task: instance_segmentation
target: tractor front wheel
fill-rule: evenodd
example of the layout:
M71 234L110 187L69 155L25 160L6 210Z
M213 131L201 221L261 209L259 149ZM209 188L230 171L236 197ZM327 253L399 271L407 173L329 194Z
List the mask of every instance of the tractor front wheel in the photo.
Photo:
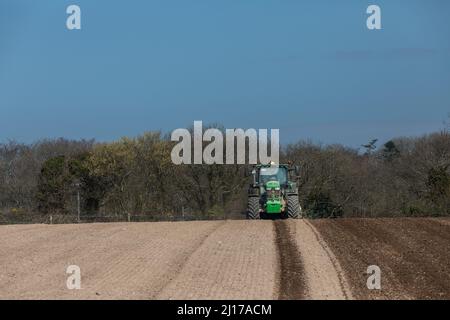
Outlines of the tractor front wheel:
M288 218L296 219L301 218L302 218L302 210L299 202L298 195L288 195L287 200L287 212Z
M247 219L253 220L258 219L260 219L260 211L259 198L257 197L249 197L248 200L247 215Z

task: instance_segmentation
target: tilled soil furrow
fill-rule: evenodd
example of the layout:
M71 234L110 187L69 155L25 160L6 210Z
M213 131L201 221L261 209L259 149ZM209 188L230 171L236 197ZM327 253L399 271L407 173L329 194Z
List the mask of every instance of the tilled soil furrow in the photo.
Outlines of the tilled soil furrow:
M355 225L356 221L332 220L318 220L312 222L321 235L332 249L344 269L346 275L352 287L352 290L357 299L393 299L398 298L411 300L412 296L408 294L404 285L396 275L395 267L402 258L396 250L392 247L390 243L385 242L381 234L374 233L372 226L368 226L363 221ZM369 290L366 284L368 276L366 273L367 269L371 265L376 265L382 267L382 290ZM389 263L384 263L385 259L392 261Z
M306 285L304 275L304 270L302 261L299 250L296 243L294 232L291 228L292 227L287 220L274 221L276 235L277 251L279 259L279 300L295 300L304 299L306 296Z
M321 299L344 300L353 299L352 292L342 269L337 259L331 250L327 245L318 232L310 222L306 220L299 220L297 223L297 244L302 254L303 261L305 272L309 299Z
M450 226L442 226L430 219L416 219L410 218L405 220L406 225L394 219L386 219L373 221L373 229L375 233L384 234L384 241L394 247L396 252L402 256L402 260L395 267L396 270L403 270L402 282L404 283L405 291L409 292L417 299L443 298L450 299L450 276L448 273L448 266L450 266L450 258L448 254L444 254L450 244L449 233L450 235Z
M214 221L61 225L0 226L0 299L307 299L450 299L450 275L448 271L450 264L450 219L396 218L392 219L346 219L255 221ZM68 290L66 269L71 263L81 267L81 290ZM367 268L370 264L381 267L381 290L368 290L367 285Z
M44 229L38 227L36 231L48 236L49 242L45 245L35 247L32 240L29 247L24 246L24 239L19 239L20 245L16 254L0 255L0 298L67 299L148 299L158 293L174 276L182 267L188 257L221 222L209 222L175 223L148 223L80 225L54 226ZM65 287L67 276L65 270L70 263L81 267L81 290L69 290ZM14 244L10 243L8 251L13 248Z
M276 273L277 265L274 235L271 221L228 221L212 233L208 237L193 253L176 277L161 291L157 298L162 299L272 299L276 298L275 292L276 288Z
M346 276L350 281L357 298L362 299L448 299L450 294L450 278L448 274L448 267L450 263L448 234L450 230L449 226L437 223L428 219L400 219L355 219L329 220L318 220L312 222L332 249L345 271ZM368 277L366 270L369 265L377 265L381 270L381 290L371 290L367 288L366 282Z

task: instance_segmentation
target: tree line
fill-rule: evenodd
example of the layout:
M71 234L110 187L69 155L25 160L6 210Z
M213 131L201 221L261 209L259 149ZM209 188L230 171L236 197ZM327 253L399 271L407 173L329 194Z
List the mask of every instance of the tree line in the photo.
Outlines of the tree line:
M117 141L101 143L90 140L71 140L63 139L43 140L30 144L26 144L10 141L0 144L0 216L59 215L75 215L77 210L77 194L80 194L80 208L83 216L137 216L172 219L184 216L199 219L236 218L244 217L251 167L244 165L176 165L172 163L170 155L173 145L168 136L158 132L149 132L134 138L123 138ZM378 147L375 139L357 149L339 145L326 145L305 141L283 146L279 153L281 162L291 161L300 166L299 189L301 204L308 216L325 218L332 217L430 216L450 215L450 133L448 128L438 132L418 137L395 138Z

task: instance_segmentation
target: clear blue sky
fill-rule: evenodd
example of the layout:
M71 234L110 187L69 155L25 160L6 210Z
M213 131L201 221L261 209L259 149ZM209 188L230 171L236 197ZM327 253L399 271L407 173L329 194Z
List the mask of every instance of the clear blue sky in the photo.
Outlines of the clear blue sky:
M229 128L279 128L282 142L291 142L302 139L357 146L374 137L384 141L394 136L421 134L441 129L450 109L450 1L442 0L344 0L340 1L262 0L160 0L76 0L0 0L0 142L9 139L31 142L44 137L93 138L101 141L136 135L148 130L162 130L166 132L176 128L192 126L194 120L202 120L206 123L220 123ZM378 4L382 10L382 31L369 31L366 27L366 9L369 4ZM76 4L82 8L82 31L66 30L66 6Z

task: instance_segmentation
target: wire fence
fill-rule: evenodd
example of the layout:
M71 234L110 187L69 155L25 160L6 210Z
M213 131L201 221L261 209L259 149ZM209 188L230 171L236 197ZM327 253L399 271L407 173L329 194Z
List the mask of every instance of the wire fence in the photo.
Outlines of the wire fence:
M79 216L75 214L47 214L25 213L17 214L10 213L6 214L0 214L0 225L15 224L64 224L87 223L101 223L124 222L146 222L169 221L184 221L207 220L245 219L245 215L240 214L218 215L187 214L181 215L162 214L148 215L134 215L130 214L112 215L86 215L84 214Z
M246 219L246 212L225 212L222 210L206 214L184 209L176 213L154 214L107 214L103 213L91 214L84 213L56 214L48 214L26 211L15 212L12 210L6 210L0 211L0 225L15 224L64 224L87 223L139 222L178 221L213 220L242 219ZM347 218L359 217L361 218L378 217L409 216L434 216L432 215L417 215L405 213L398 215L394 215L390 212L380 213L364 206L343 208L328 201L316 201L311 205L302 205L303 209L303 217L311 219L348 217Z

